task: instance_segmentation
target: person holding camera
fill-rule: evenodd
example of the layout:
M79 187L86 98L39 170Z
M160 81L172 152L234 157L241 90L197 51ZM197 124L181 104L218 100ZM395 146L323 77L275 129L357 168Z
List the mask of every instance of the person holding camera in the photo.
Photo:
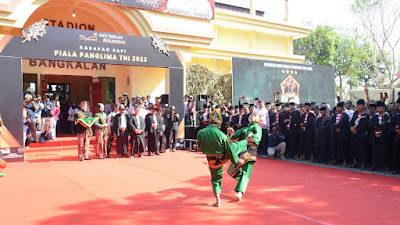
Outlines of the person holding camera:
M32 95L28 94L25 96L24 108L25 107L27 112L27 116L26 120L28 125L28 129L29 129L33 139L32 143L33 142L37 142L38 138L37 139L36 121L36 117L35 112L38 108L36 104L33 102L33 98Z
M173 152L176 152L177 140L177 135L179 132L179 114L176 113L176 109L175 106L171 106L170 109L170 113L168 113L166 119L167 117L168 123L168 127L167 131L169 132L168 138L169 138L168 144L169 144L168 148L171 149L172 149Z

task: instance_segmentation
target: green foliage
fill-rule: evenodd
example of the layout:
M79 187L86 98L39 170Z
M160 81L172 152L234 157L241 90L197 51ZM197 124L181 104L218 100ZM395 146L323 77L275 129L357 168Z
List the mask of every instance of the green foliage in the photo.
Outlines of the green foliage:
M400 57L399 50L400 52L400 1L396 0L353 0L353 4L351 5L351 9L356 16L358 17L363 29L367 36L368 41L373 46L373 50L366 61L360 64L364 71L369 77L375 87L382 88L385 86L392 88L399 77L397 77L399 59Z
M329 26L318 26L313 30L311 31L308 37L294 41L294 54L305 55L305 63L310 65L329 66L335 67L335 76L339 78L340 83L336 88L336 93L343 98L346 91L342 83L344 79L352 87L362 86L369 83L369 77L365 70L366 68L362 66L366 64L373 54L373 49L366 38L355 35L353 36L346 36L338 34L335 29Z
M334 65L333 61L335 52L335 40L337 35L333 28L328 26L319 26L314 30L310 31L309 36L305 38L294 40L294 53L300 55L305 55L305 63L311 65L330 66Z
M200 64L193 64L188 66L187 65L186 76L186 93L191 95L196 96L200 94L213 95L216 103L221 104L223 100L232 101L232 74L220 75L213 72L208 69L204 66Z

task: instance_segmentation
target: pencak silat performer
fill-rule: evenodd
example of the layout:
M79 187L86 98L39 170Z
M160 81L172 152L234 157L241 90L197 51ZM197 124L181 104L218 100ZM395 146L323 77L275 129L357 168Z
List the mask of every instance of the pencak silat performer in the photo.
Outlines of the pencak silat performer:
M199 131L197 136L197 140L198 146L200 151L206 154L211 175L211 181L213 189L214 194L216 198L216 202L214 204L215 207L220 207L221 205L220 195L221 191L221 183L223 171L223 166L229 159L231 162L238 163L238 159L237 155L232 154L232 152L237 152L239 147L245 149L247 145L246 141L237 142L230 145L227 136L223 132L219 130L222 122L222 117L219 111L217 109L210 113L209 118L209 125L205 128Z
M232 148L233 155L239 158L237 163L231 160L232 163L229 168L228 171L229 174L239 182L234 190L238 193L234 196L239 202L246 191L257 156L257 148L261 141L263 132L261 127L257 124L261 121L261 117L256 112L250 116L249 121L250 122L249 127L244 127L240 129L233 134L233 129L228 129L228 135L230 140L239 140L239 142L246 140L247 146L234 149Z

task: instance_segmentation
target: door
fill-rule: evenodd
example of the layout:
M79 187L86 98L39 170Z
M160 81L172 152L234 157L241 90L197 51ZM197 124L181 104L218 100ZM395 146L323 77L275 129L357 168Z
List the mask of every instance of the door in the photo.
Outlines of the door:
M97 111L97 104L99 103L103 103L104 97L103 88L104 82L104 78L102 77L92 77L92 80L90 86L90 103L91 111L93 114L94 115Z
M42 99L45 99L45 96L48 91L48 79L47 75L43 74L41 74L40 77L40 85L41 91L40 93L42 97Z

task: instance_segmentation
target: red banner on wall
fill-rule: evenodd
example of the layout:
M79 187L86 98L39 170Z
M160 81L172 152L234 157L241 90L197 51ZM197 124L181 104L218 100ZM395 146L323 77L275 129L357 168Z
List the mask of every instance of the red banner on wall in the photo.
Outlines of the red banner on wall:
M174 14L205 19L209 20L214 19L214 14L215 0L94 0L113 4L124 5L129 7L133 7L146 10L150 10L157 11Z

